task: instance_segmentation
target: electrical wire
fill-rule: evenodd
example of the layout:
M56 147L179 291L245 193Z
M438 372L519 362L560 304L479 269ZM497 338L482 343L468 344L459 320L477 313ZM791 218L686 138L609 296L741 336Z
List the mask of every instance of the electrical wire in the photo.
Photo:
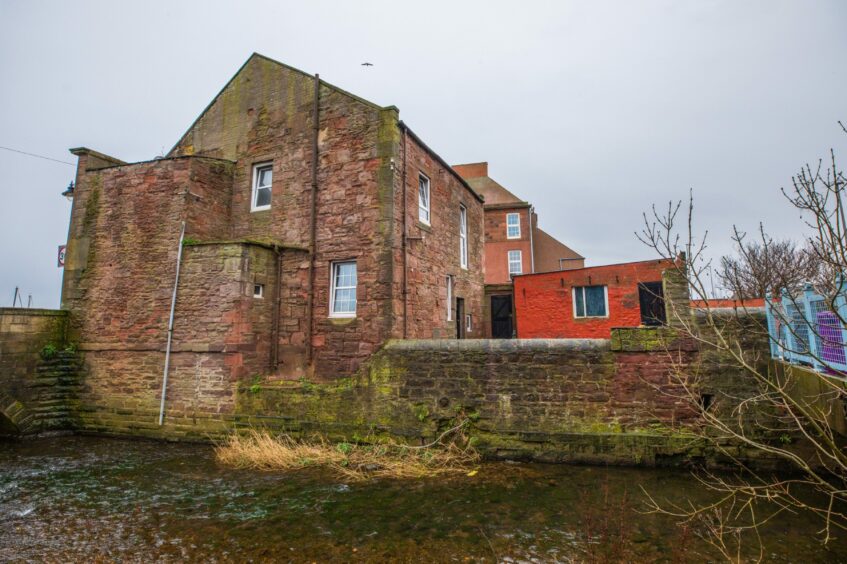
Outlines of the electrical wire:
M59 163L68 165L75 166L75 163L60 160L45 156L27 152L7 147L0 146L0 150L1 149L33 157L47 160Z

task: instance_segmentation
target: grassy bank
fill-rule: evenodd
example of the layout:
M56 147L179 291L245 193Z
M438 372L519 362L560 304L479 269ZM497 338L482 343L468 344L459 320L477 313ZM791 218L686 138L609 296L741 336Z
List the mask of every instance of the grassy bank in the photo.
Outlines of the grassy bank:
M223 443L215 447L217 460L226 465L238 468L250 468L267 471L278 470L294 470L310 467L320 466L328 468L347 479L361 480L373 477L406 478L416 478L472 472L481 457L473 448L457 444L463 441L440 442L418 447L394 443L366 444L343 443L333 444L322 441L297 441L286 435L273 435L265 431L252 430L244 434L233 434Z

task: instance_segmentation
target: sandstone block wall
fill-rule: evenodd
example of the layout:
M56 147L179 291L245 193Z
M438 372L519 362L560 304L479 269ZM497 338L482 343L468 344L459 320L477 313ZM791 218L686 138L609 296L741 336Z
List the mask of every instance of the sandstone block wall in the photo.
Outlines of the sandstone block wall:
M185 427L196 431L219 428L224 416L233 413L237 381L273 372L273 318L276 306L272 290L276 285L276 251L260 245L239 243L193 244L185 247L177 296L171 358L166 399L167 422L172 433L179 437ZM157 432L167 335L166 324L144 343L126 347L114 346L84 348L87 371L80 397L81 425L88 430L114 433ZM261 298L254 297L254 284L263 284L268 292Z
M410 339L428 339L453 338L457 337L456 298L464 299L465 313L472 316L472 330L464 334L469 338L481 338L483 334L483 316L482 312L484 256L485 240L482 203L451 170L432 156L412 134L407 134L404 141L405 160L395 175L400 182L395 191L397 210L403 210L402 166L406 167L406 209L408 239L407 248L407 278L408 282L406 336ZM421 172L430 179L430 226L419 221L419 205L418 201L419 179ZM459 216L462 204L467 210L468 234L468 268L462 268L460 262ZM402 254L398 253L395 293L402 300ZM393 336L402 339L402 301L398 301L394 308L400 312ZM452 302L448 304L453 313L448 321L447 275L453 278ZM402 213L398 213L395 227L398 243L402 235Z
M721 456L685 430L698 425L698 409L684 395L671 375L676 368L705 372L700 380L703 391L716 395L716 409L732 417L733 400L753 392L753 385L736 371L723 374L724 365L702 363L693 342L680 340L678 334L662 329L632 329L612 340L494 340L460 341L438 340L392 341L370 361L367 372L354 380L328 385L299 383L240 385L232 424L237 427L265 426L298 436L322 435L337 440L377 440L388 436L416 443L428 442L464 418L470 423L466 430L474 444L488 456L556 461L631 464L674 464L696 460L720 464ZM759 453L734 446L736 456L763 464L774 464Z
M389 342L356 377L327 382L277 380L265 368L273 361L259 341L268 321L268 305L252 297L252 284L275 266L275 251L251 244L200 245L186 249L186 282L177 305L220 315L213 308L241 311L216 334L200 340L195 327L176 325L164 426L157 423L165 338L158 348L86 350L84 367L74 352L61 350L49 359L37 354L41 345L61 338L64 315L51 312L0 312L0 365L4 379L0 399L2 432L72 429L103 434L205 440L248 426L265 426L298 436L320 435L338 440L378 440L388 437L416 444L430 441L462 420L474 445L488 456L558 461L640 464L678 464L689 459L721 463L719 453L687 432L699 425L699 411L684 395L673 375L676 369L694 376L698 393L709 395L718 416L733 417L738 398L751 397L756 385L730 357L703 349L672 328L631 328L614 330L612 340L426 340ZM775 463L740 445L729 445L734 456L768 466ZM204 286L196 271L220 270L221 287ZM768 414L751 412L749 425L760 424ZM751 341L746 344L753 355L764 344Z
M25 400L28 394L27 379L34 375L41 360L41 351L45 346L50 345L60 350L66 345L66 331L67 313L62 311L39 309L9 308L0 308L0 390L18 399Z
M66 332L67 314L63 311L36 309L0 308L0 436L34 433L74 428L73 409L78 387L79 363L74 350L67 350Z

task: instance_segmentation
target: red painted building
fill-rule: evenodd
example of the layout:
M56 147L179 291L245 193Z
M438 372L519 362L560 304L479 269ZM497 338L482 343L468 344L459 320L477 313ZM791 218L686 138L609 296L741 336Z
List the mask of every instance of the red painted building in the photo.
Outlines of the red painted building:
M612 327L628 327L665 324L665 316L662 277L663 271L675 267L672 260L651 260L544 273L516 276L514 282L517 334L519 338L609 338Z

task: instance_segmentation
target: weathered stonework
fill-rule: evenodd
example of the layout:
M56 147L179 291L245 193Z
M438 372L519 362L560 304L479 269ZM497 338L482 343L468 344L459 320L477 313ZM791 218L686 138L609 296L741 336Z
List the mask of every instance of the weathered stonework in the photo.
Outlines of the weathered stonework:
M334 440L374 441L391 438L417 444L430 441L462 420L474 445L487 456L561 462L636 464L728 463L714 447L692 434L700 425L698 409L681 396L675 370L694 376L698 392L713 396L715 414L733 418L738 398L749 397L756 391L754 382L728 357L700 347L671 328L630 328L613 331L613 340L392 340L353 377L330 382L279 380L270 368L271 356L259 338L269 320L268 305L245 291L275 263L276 251L253 243L194 244L186 249L184 269L219 272L220 287L189 283L182 287L181 307L221 315L215 308L241 312L223 320L206 336L188 326L175 331L164 426L158 426L159 382L149 376L163 369L164 350L146 348L86 350L84 367L76 353L63 342L55 343L56 352L46 358L38 349L62 333L63 315L0 314L0 366L16 378L4 380L0 399L4 433L22 434L64 429L100 434L205 441L245 427L266 427L300 437L319 435ZM765 453L736 444L724 443L731 455L767 468L778 466ZM797 378L797 393L809 395L810 378ZM732 318L725 321L741 327L750 320ZM768 414L755 413L750 426ZM17 342L18 356L8 344ZM752 351L763 344L749 343Z
M752 384L735 373L724 376L700 364L699 354L666 331L659 337L654 329L651 336L621 340L642 342L633 350L612 349L608 340L568 340L392 341L369 362L368 370L355 379L328 385L307 382L275 384L262 381L239 387L236 414L232 419L236 427L263 426L296 436L320 435L335 440L380 440L388 436L417 444L430 441L464 418L472 441L486 456L504 458L529 458L541 461L628 464L678 464L687 462L726 463L721 454L692 433L699 423L699 412L682 395L671 374L680 366L703 371L702 390L723 395L716 408L731 416L727 398L752 393ZM739 445L726 445L737 456L766 467L777 462ZM661 340L677 349L647 345Z
M75 350L66 341L67 312L37 309L0 308L0 435L26 435L76 428L75 403L78 393L80 362Z
M185 223L186 249L175 311L175 347L186 336L191 350L175 350L175 354L213 354L198 361L235 380L266 372L274 379L330 381L352 375L389 337L455 338L458 326L447 318L445 276L454 276L454 297L463 299L474 326L481 327L482 274L482 200L403 124L395 107L380 107L275 61L254 54L164 159L130 165L87 149L73 149L79 159L62 302L71 315L71 333L83 351L111 352L102 358L88 357L94 375L122 373L121 356L163 350L181 227ZM332 262L356 260L358 280L356 318L332 318L329 311ZM204 248L226 249L226 244L253 245L263 257L245 255L237 288L229 272L240 258L227 257L224 267L190 264ZM256 163L273 163L271 209L251 212L253 170ZM432 178L432 226L424 230L417 228L417 175L420 171ZM469 267L459 266L459 205L468 208ZM162 374L149 363L126 359L133 366L149 366L144 375L151 389ZM264 305L251 302L252 284L265 285ZM314 250L311 237L313 166L315 171ZM227 352L216 353L226 334ZM241 299L231 299L237 289Z

